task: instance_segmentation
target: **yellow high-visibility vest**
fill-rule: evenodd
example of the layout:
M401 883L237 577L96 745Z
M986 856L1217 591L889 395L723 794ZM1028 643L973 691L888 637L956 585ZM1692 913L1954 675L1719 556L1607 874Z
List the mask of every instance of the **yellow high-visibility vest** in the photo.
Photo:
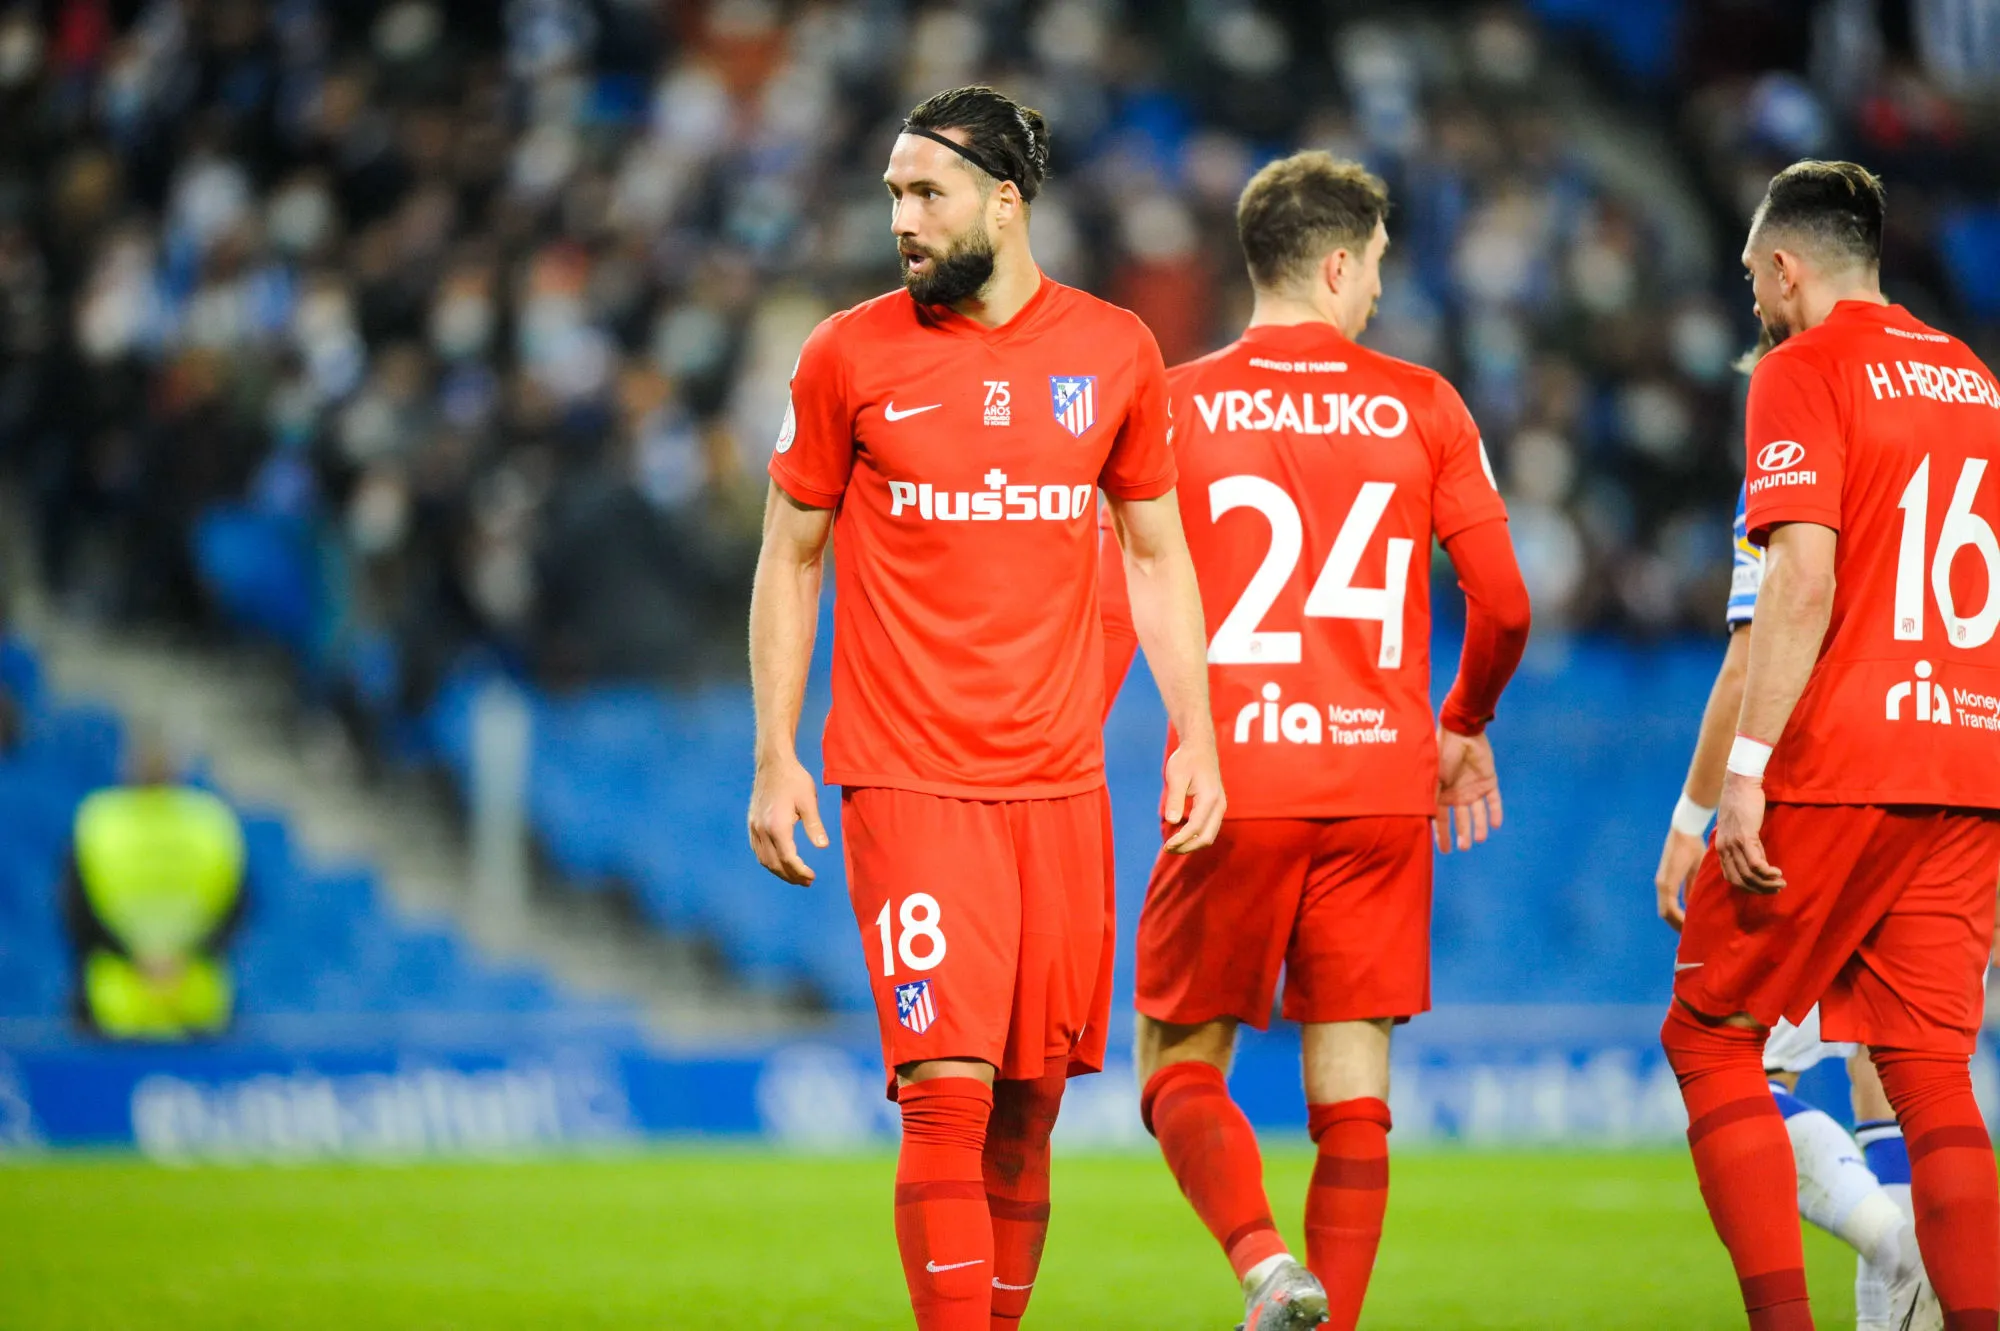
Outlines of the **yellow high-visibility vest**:
M99 949L85 959L84 997L99 1028L116 1037L169 1039L218 1030L227 1023L233 1006L233 988L224 969L202 950L202 943L227 916L241 893L246 852L240 823L226 803L208 792L184 787L152 786L101 790L85 799L75 822L75 858L83 892L94 914L130 957ZM148 975L145 963L178 963L180 973L165 983Z

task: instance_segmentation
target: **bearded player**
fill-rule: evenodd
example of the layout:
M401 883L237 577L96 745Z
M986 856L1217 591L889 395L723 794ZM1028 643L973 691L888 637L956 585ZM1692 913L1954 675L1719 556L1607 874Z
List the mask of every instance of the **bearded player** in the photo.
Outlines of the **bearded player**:
M1690 887L1663 1044L1681 1084L1701 1191L1738 1276L1751 1327L1775 1331L1812 1327L1798 1227L1789 1221L1797 1189L1791 1143L1762 1073L1767 1032L1781 1017L1799 1021L1817 1004L1825 1038L1865 1044L1907 1138L1917 1238L1947 1329L1991 1331L2000 1321L2000 1183L1969 1078L2000 863L2000 549L2000 489L1985 472L2000 452L2000 387L1968 348L1885 300L1878 281L1884 198L1880 182L1858 165L1803 161L1773 177L1743 250L1759 317L1776 346L1753 370L1747 410L1747 536L1767 557L1713 843ZM1891 1308L1891 1325L1910 1325L1919 1312L1913 1305Z
M1104 784L1095 494L1103 489L1123 536L1133 618L1183 742L1168 761L1162 811L1177 855L1210 843L1224 803L1207 704L1200 600L1176 508L1163 362L1153 338L1134 315L1045 278L1029 252L1029 219L1048 161L1043 118L986 87L941 92L911 112L885 172L905 287L827 319L804 344L776 453L749 625L758 734L749 836L760 863L791 884L814 880L793 838L800 821L814 847L828 846L812 781L794 747L828 536L838 539L832 706L824 740L826 783L840 786L849 888L875 995L889 1084L902 1124L894 1229L921 1331L1001 1331L1018 1325L1035 1279L1049 1217L1049 1141L1067 1076L1102 1067L1113 954L1109 810Z
M1197 855L1159 857L1140 921L1137 966L1137 1051L1144 1117L1184 1193L1222 1247L1245 1292L1247 1328L1355 1327L1375 1258L1386 1201L1390 1030L1428 1007L1431 846L1470 848L1503 813L1486 725L1526 643L1530 608L1477 427L1454 390L1438 374L1356 345L1378 299L1388 200L1383 183L1357 166L1311 151L1267 165L1243 191L1237 225L1256 294L1251 324L1237 343L1170 373L1182 512L1212 633L1208 653L1214 723L1232 803L1215 846ZM1293 1259L1272 1222L1255 1135L1224 1083L1239 1024L1266 1027L1283 969L1283 1016L1303 1025L1304 1080L1318 1156L1306 1202L1306 1265ZM1443 543L1468 597L1467 632L1458 678L1436 721L1429 697L1429 568L1433 537Z
M1798 1210L1803 1217L1849 1244L1858 1253L1855 1289L1856 1331L1927 1331L1942 1324L1934 1298L1918 1295L1925 1279L1911 1218L1908 1154L1902 1132L1866 1052L1853 1045L1822 1041L1817 1007L1797 1024L1781 1020L1773 1028L1762 1054L1764 1072L1790 1138L1798 1179ZM1659 914L1678 931L1684 922L1682 890L1705 848L1705 837L1723 781L1725 760L1741 699L1756 600L1764 568L1763 550L1748 541L1744 498L1740 495L1735 519L1733 580L1725 614L1730 641L1706 706L1684 788L1672 815L1655 881ZM1844 1058L1850 1076L1856 1129L1852 1138L1831 1115L1797 1096L1801 1075L1828 1058ZM1891 1325L1892 1308L1922 1307L1908 1328ZM1768 337L1739 366L1747 372L1769 346Z

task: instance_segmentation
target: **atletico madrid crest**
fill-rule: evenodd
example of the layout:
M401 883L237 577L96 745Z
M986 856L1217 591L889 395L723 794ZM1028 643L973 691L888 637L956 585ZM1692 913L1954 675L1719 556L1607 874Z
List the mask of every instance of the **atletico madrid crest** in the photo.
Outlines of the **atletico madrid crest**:
M1095 418L1095 376L1050 376L1054 417L1074 436L1079 438L1093 425Z
M937 1011L930 980L926 979L898 985L895 990L898 1022L917 1035L923 1034L936 1020Z

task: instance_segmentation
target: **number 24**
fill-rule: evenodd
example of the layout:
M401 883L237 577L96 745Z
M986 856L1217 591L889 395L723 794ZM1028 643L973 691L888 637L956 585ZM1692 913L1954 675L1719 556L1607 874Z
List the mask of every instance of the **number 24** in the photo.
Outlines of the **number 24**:
M1297 505L1285 490L1265 478L1245 474L1218 479L1210 487L1212 521L1239 507L1253 507L1265 517L1272 531L1269 550L1238 601L1218 627L1209 648L1208 661L1213 664L1290 664L1302 660L1302 634L1295 631L1269 631L1258 627L1297 566L1303 547L1303 528ZM1406 537L1389 537L1383 587L1361 589L1352 585L1363 551L1379 526L1396 487L1393 482L1365 482L1341 527L1302 609L1307 616L1375 621L1383 626L1377 666L1387 670L1401 666L1408 574L1415 543Z

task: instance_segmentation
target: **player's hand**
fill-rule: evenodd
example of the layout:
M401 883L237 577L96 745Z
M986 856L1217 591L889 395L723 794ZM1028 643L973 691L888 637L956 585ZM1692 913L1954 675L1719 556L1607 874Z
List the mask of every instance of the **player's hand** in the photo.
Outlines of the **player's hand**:
M1226 804L1217 756L1213 749L1198 750L1184 744L1176 748L1166 762L1161 814L1163 822L1180 827L1165 843L1165 851L1185 855L1211 845L1218 835Z
M1676 931L1682 930L1685 920L1683 893L1687 880L1699 862L1706 847L1703 840L1670 827L1655 876L1658 915Z
M1503 820L1501 795L1491 743L1487 736L1463 736L1440 727L1438 731L1439 781L1436 812L1433 817L1435 842L1440 853L1449 854L1453 847L1455 813L1457 849L1469 850L1474 843L1486 841L1490 829L1499 827Z
M1781 871L1768 861L1760 834L1766 803L1762 781L1733 772L1726 775L1717 818L1714 844L1725 879L1735 887L1762 894L1775 893L1787 885Z
M802 886L811 885L816 873L799 855L795 841L794 824L802 822L808 839L816 848L826 849L830 842L819 815L816 786L810 774L793 756L758 762L748 816L749 842L760 864L783 881Z

